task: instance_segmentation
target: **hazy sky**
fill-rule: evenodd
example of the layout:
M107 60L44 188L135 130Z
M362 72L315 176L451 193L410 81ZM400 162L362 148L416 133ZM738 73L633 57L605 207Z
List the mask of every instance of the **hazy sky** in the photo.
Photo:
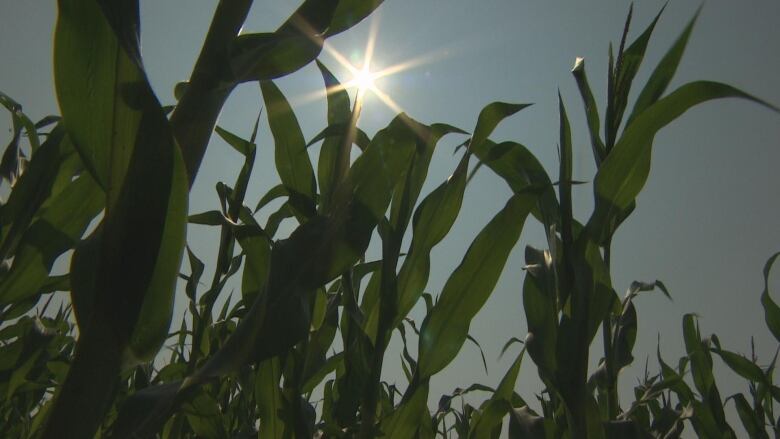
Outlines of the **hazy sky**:
M638 298L639 326L635 365L622 373L623 395L643 372L645 355L651 355L650 372L656 372L655 351L658 334L666 360L675 360L682 354L681 317L686 312L698 313L703 334L716 332L727 349L748 353L752 334L761 360L769 361L777 346L764 324L759 298L763 285L761 270L766 259L780 248L779 206L780 116L743 101L730 100L710 103L693 110L656 136L651 176L630 219L618 231L613 247L613 280L621 296L632 280L662 280L669 287L674 303L656 294ZM412 117L424 123L445 122L471 131L481 107L495 100L536 104L504 122L491 138L518 141L529 147L553 176L557 171L557 90L562 92L572 123L575 154L575 179L592 182L594 171L581 101L570 71L575 58L582 55L602 114L604 109L608 41L618 41L629 3L620 1L466 0L387 0L371 18L327 43L359 64L372 20L378 27L374 64L381 68L420 57L428 62L380 81L380 86ZM726 82L776 104L780 103L780 26L780 1L766 0L742 2L711 0L705 4L672 88L691 80L708 79ZM0 89L19 101L33 119L57 112L51 69L51 36L56 13L55 2L3 0L0 18ZM524 338L526 327L520 296L524 245L543 245L541 227L530 221L491 298L472 324L471 333L484 347L491 373L486 377L477 351L468 343L456 360L432 381L431 402L456 387L476 382L495 385L508 367L509 357L495 361L503 342L514 336ZM142 0L142 52L151 82L163 103L173 103L173 85L189 76L216 1ZM447 239L435 249L428 291L436 295L480 228L501 208L510 195L505 183L485 169L469 185L461 215ZM306 101L303 97L322 88L322 78L313 64L277 82L294 106L306 138L312 138L325 124L325 100ZM216 208L215 182L235 180L241 158L220 141L213 141L190 201L193 213ZM634 88L635 92L693 14L699 2L672 1L659 22ZM220 125L247 136L261 103L257 84L239 86L221 115ZM276 182L268 125L262 120L257 166L247 199L251 206ZM244 30L271 31L298 5L296 1L257 1ZM442 182L456 166L452 148L464 139L453 135L440 142L424 193ZM369 98L359 125L371 136L395 115L376 98ZM211 262L217 234L206 227L191 227L188 238L197 255ZM643 1L635 7L632 38L642 31L663 4L659 1ZM527 398L542 389L530 359L526 360L516 389ZM575 215L586 221L592 206L592 185L575 186ZM403 384L396 342L386 357L386 378ZM726 379L720 387L723 397L746 389L742 381ZM344 82L350 77L328 54L321 58ZM0 131L9 139L9 117L2 116ZM412 314L420 322L424 311L418 306ZM780 290L780 274L769 284Z

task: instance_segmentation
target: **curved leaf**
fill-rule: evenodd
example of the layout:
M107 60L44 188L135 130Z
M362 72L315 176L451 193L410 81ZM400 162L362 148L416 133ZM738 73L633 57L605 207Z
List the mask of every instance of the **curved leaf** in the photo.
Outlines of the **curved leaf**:
M771 256L767 261L763 270L764 282L764 291L762 292L761 299L765 314L765 319L767 326L778 341L780 341L780 308L772 299L769 294L769 274L772 267L777 258L780 256L780 251Z
M180 151L176 145L166 116L155 96L141 67L137 42L137 3L112 4L64 0L59 2L59 13L55 35L55 84L65 127L85 165L105 190L106 209L100 253L96 267L94 311L79 340L73 365L55 401L46 429L48 435L55 431L60 435L91 436L101 420L112 395L121 366L151 359L167 336L172 310L174 288L183 251L186 226L188 184Z
M277 86L272 82L262 82L261 87L268 117L269 125L274 138L275 146L275 158L276 168L281 180L291 195L291 201L298 212L299 220L312 216L315 210L314 206L315 182L313 169L307 151L304 139L296 117L288 102Z
M513 195L506 205L481 231L470 246L460 265L457 267L444 286L439 300L426 318L420 330L418 371L420 380L431 376L445 367L456 355L467 338L470 322L488 298L499 278L510 252L519 238L525 219L536 201L536 197L526 194Z
M47 208L25 233L22 237L10 270L0 281L0 303L13 303L35 295L46 282L48 274L57 258L68 250L75 247L88 225L104 206L104 194L90 176L85 174L75 180L50 202Z
M701 6L681 34L656 67L638 97L636 101L632 112L628 119L627 126L640 114L659 99L666 89L675 73L682 57L692 30L701 10Z
M646 182L649 172L653 138L658 131L681 115L691 107L709 100L730 97L737 97L752 101L777 111L778 109L767 103L735 88L721 83L705 81L687 83L658 101L638 116L625 131L600 168L595 178L594 189L596 201L594 212L588 224L591 235L601 244L613 233L619 223L620 216L634 200Z

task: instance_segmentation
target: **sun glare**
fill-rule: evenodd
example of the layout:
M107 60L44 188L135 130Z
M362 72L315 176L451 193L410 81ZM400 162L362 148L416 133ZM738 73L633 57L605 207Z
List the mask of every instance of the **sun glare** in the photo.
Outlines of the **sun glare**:
M368 90L375 90L375 85L374 81L376 76L370 71L368 63L367 63L362 69L358 70L354 73L354 77L352 81L351 81L361 94Z
M424 54L393 65L376 70L371 69L374 56L374 51L378 30L378 20L375 15L371 22L365 49L362 55L362 63L353 64L348 58L328 43L323 44L323 49L339 64L348 71L351 77L348 81L322 92L315 92L302 97L300 102L312 101L324 95L344 90L356 90L357 94L355 103L358 107L362 106L362 102L370 94L374 96L385 105L396 113L403 112L402 108L381 88L381 84L378 84L378 80L427 64L451 55L451 51L447 49L440 50Z

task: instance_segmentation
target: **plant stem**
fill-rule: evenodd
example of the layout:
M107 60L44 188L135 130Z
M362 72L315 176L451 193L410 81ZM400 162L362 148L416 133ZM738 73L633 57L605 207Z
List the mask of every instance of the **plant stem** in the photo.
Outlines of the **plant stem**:
M397 285L397 277L396 270L398 259L400 254L401 240L400 234L389 226L382 247L383 256L381 270L381 280L379 300L379 318L376 338L371 361L371 374L361 408L361 432L360 437L369 439L376 436L374 431L375 415L379 392L384 355L389 337L393 329L391 326L396 313Z
M217 118L226 100L236 85L236 81L231 77L229 59L230 46L246 20L253 0L220 0L215 12L204 43L192 73L187 89L176 107L170 119L174 134L182 152L191 188L205 152Z
M613 360L614 356L613 352L614 348L612 341L612 324L611 319L612 313L611 309L606 318L602 323L602 328L604 351L606 378L607 406L608 420L616 419L619 413L619 407L617 391L617 374L615 373ZM611 238L605 243L604 254L604 260L608 275L611 279L611 272L610 268L611 258Z

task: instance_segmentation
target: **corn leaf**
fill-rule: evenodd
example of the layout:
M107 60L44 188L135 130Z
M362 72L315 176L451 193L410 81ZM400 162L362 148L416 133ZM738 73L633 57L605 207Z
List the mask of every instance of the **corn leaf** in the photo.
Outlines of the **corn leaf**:
M559 204L551 181L545 169L534 155L523 145L513 142L504 142L497 144L489 140L486 140L480 144L472 144L470 149L477 158L505 181L514 193L520 193L529 189L541 191L542 195L531 213L546 225L558 223L559 211Z
M512 197L501 211L485 226L472 243L462 261L450 277L444 286L439 300L424 321L420 331L418 372L421 380L429 377L441 370L454 358L466 340L471 320L481 308L491 293L502 271L510 252L519 238L525 220L536 200L534 196L526 194L519 194Z
M85 165L105 191L106 208L100 255L96 268L94 311L79 340L76 357L52 409L47 429L63 435L91 436L101 420L110 400L121 366L152 358L167 336L172 310L174 289L184 246L187 206L187 180L181 155L174 141L167 119L142 70L138 47L138 3L109 4L64 0L59 3L59 14L55 34L55 85L65 127Z
M664 93L676 71L682 57L689 38L700 12L702 8L699 8L694 16L689 22L681 34L666 53L654 70L639 95L635 103L631 114L628 119L627 126L630 125L635 118L658 100Z
M764 291L762 292L761 299L765 314L765 319L767 326L778 341L780 341L780 308L769 295L769 274L772 267L777 258L780 256L780 251L771 256L767 261L763 270L764 282Z
M641 113L625 131L600 168L596 176L594 186L596 205L588 226L591 234L597 242L602 243L613 234L619 223L622 214L632 203L643 187L649 174L653 138L658 131L681 115L691 107L710 100L729 97L744 98L778 111L774 106L728 85L715 82L697 81L682 86L667 96L661 99Z
M29 228L21 238L11 269L0 281L0 298L2 303L13 303L34 296L42 288L55 261L59 256L76 245L90 222L102 210L104 201L103 193L90 176L85 174L79 177L48 203L47 209Z
M230 66L235 81L240 82L275 79L297 70L315 59L321 51L325 38L332 36L345 30L356 24L373 11L382 2L377 0L358 2L351 0L307 0L273 33L248 33L237 36L231 48Z
M307 151L304 139L296 117L286 99L277 86L272 82L267 81L260 84L266 106L269 124L275 143L275 158L276 168L282 182L290 194L290 199L298 213L299 220L310 217L315 213L314 203L315 182L313 169Z
M348 133L352 112L350 108L350 99L348 94L331 72L318 60L317 65L323 77L326 89L328 110L327 115L328 128L339 126L343 128L336 135L332 135L324 131L310 141L309 145L324 138L319 157L317 173L321 196L320 207L320 212L326 212L330 204L330 199L333 191L338 182L335 174L340 150L344 141L344 137ZM360 139L360 134L355 136Z

